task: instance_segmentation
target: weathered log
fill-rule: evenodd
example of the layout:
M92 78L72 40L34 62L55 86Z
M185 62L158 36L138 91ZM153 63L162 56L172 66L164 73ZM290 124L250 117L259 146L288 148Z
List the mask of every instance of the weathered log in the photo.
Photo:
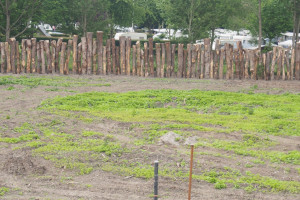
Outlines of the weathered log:
M239 79L240 72L239 65L240 65L239 62L239 53L238 49L234 49L234 54L233 59L234 57L235 70L234 77L238 79Z
M265 52L263 55L262 53L262 60L264 72L263 71L264 77L265 80L267 76L266 64L267 60L267 56Z
M284 49L282 49L282 63L281 61L282 65L281 67L282 71L282 80L285 80L286 79L285 68L285 56L286 54Z
M25 70L26 66L26 39L22 39L21 45L22 47L22 51L21 66L21 73L25 73L26 69Z
M40 42L37 42L37 73L40 74L41 72L41 65L42 61L41 54L41 49Z
M16 52L16 63L17 61L16 66L17 64L16 69L16 73L19 74L20 74L21 69L20 54L19 42L17 40L16 42L16 48L15 46Z
M175 73L175 60L176 48L176 44L172 44L171 52L172 56L171 54L172 58L171 71L171 77L176 76Z
M65 62L65 56L66 52L67 44L66 42L63 42L61 47L60 60L60 74L62 75L64 74Z
M126 75L130 76L131 72L130 58L131 54L131 39L129 36L126 40Z
M291 50L292 54L291 55L291 67L290 71L291 79L292 81L294 79L294 75L295 63L295 53L296 49L295 48Z
M107 74L107 56L106 53L107 55L106 50L107 49L106 46L103 46L103 69L102 74L105 75Z
M273 47L273 55L271 69L271 76L270 74L271 80L274 80L275 77L274 76L275 67L276 63L276 56L277 58L276 52L277 48L275 47Z
M97 42L95 38L93 41L93 74L96 75L97 73Z
M266 56L266 75L265 80L270 80L270 61L272 52L268 52Z
M187 49L184 49L183 62L183 78L187 78L187 65L188 51Z
M41 68L41 73L44 74L46 73L46 67L45 52L44 45L44 41L40 41L41 56L42 65Z
M111 41L112 57L112 68L113 74L117 75L116 62L116 43L114 38L112 38Z
M135 76L136 76L136 45L133 45L132 60L132 75Z
M277 67L277 74L276 79L279 80L281 75L282 61L282 49L280 48L278 48L278 52Z
M117 70L116 68L116 73L117 75L121 74L120 61L120 48L118 45L116 48L116 66Z
M126 74L126 38L123 36L122 35L119 39L120 45L120 54L121 70L121 74L124 75ZM140 53L138 51L138 53L140 57ZM137 42L137 46L138 44L140 42Z
M149 38L149 62L150 72L150 76L154 77L154 65L153 50L153 38Z
M199 44L197 44L197 51L196 49L197 53L197 58L196 73L196 78L198 78L199 80L201 73L201 45Z
M78 74L82 74L82 58L81 60L82 56L82 43L80 43L78 44L77 57L77 66ZM102 53L102 50L101 51ZM101 59L102 61L102 58ZM102 67L102 64L101 65ZM99 68L98 69L99 71Z
M230 75L231 79L234 79L234 73L233 58L233 45L229 45L230 53Z
M67 50L66 59L64 67L64 74L67 75L69 74L69 63L70 59L71 51L73 47L73 42L72 40L68 40Z
M205 50L203 49L202 51L203 45L201 45L201 68L200 75L200 79L203 79L205 75Z
M82 37L81 39L82 51L82 74L86 74L87 72L87 41L86 37Z
M1 73L6 73L6 68L5 70L6 62L5 47L5 43L3 42L0 43L1 49Z
M161 50L160 48L161 44L159 43L157 43L155 44L156 48L156 71L157 77L160 77L161 67Z
M15 57L16 53L16 47L15 49L16 43L16 39L14 38L10 38L10 45L11 61L11 72L14 74L16 74L16 62L15 64L16 58L15 59L16 55Z
M184 45L182 44L178 44L178 65L177 74L177 78L182 78L183 72L183 49Z
M166 70L166 77L169 78L170 78L171 70L171 61L172 63L171 58L171 48L170 44L171 46L170 42L166 42L165 44L166 54L167 65Z
M106 65L107 70L107 74L111 74L112 70L111 65L111 41L109 38L106 43L106 52L107 66Z
M72 72L73 74L77 74L78 72L77 60L79 59L77 59L78 55L78 49L77 51L78 45L78 35L73 35L73 61Z
M222 49L220 51L220 61L219 72L219 76L218 74L219 79L223 79L224 77L223 73L224 71L224 67L223 69L224 63L224 59L225 51L226 50Z
M47 41L44 41L44 46L47 59L47 73L52 73L51 61L50 46L49 40L45 40Z
M31 41L29 38L27 41L26 39L26 43L27 59L26 73L31 73L31 63L32 51L31 53L32 49Z
M296 80L300 80L300 45L299 41L296 45L296 53L295 58L296 56L295 69L295 78Z
M93 58L92 60L93 52L93 32L87 32L87 74L90 75L92 74L92 70Z
M244 53L243 47L241 42L238 42L239 59L239 71L240 69L239 78L242 79L243 79L245 74L244 69L245 71L244 60L244 56L245 58Z
M8 42L5 42L5 46L6 60L6 67L7 65L6 70L6 72L9 73L11 72L11 57L10 53L9 44Z
M216 48L215 52L214 63L214 70L213 68L214 73L213 77L214 79L218 79L218 75L219 63L220 57L219 59L220 55L220 41L218 40L216 40L216 45L215 50Z
M56 52L55 59L55 72L59 73L60 72L59 65L59 55L60 53L63 40L62 38L59 38L57 42L57 44L55 52Z
M96 73L101 74L103 72L103 68L102 70L103 66L103 33L102 31L98 31L97 34L97 41L98 57L98 72Z
M196 68L197 50L197 46L196 45L192 45L192 58L191 73L191 78L195 78L196 76L196 70L195 72Z
M210 71L209 78L212 79L213 79L214 71L213 72L214 68L214 62L215 52L213 51L211 51L210 60Z
M192 52L193 46L191 44L187 44L187 54L188 52L187 57L187 67L186 74L186 78L190 78L191 76L192 59Z
M291 72L289 58L289 50L285 52L285 60L287 67L287 80L291 80Z
M137 58L136 62L137 66L137 76L140 76L141 74L141 52L140 45L140 41L138 41L136 42L136 46L137 56L136 54Z
M56 48L57 44L56 40L52 40L51 43L51 62L52 74L55 74L56 70L55 72L55 59L56 61L55 57L56 53ZM77 70L77 63L75 67ZM77 59L77 53L76 54L76 59ZM77 48L76 47L76 52L77 52ZM75 60L76 63L77 61L77 60ZM72 61L74 62L74 60ZM74 68L74 65L73 66Z
M166 63L166 46L163 42L161 45L162 56L161 60L162 62L161 66L161 70L160 74L161 76L159 77L164 78L165 76L165 71L166 65L165 67Z
M148 43L145 42L144 45L144 58L145 72L145 77L148 77L149 76L148 61Z
M145 71L144 56L144 50L141 49L141 72L140 76L143 77L145 77Z
M204 38L204 46L205 56L204 54L205 60L205 71L204 78L209 78L210 76L210 66L211 62L210 64L211 57L210 59L211 53L210 42L210 38L206 38L205 40Z
M32 38L31 40L32 46L32 56L31 60L32 64L31 62L32 68L32 73L36 73L37 69L36 68L36 59L37 49L36 44L37 46L37 42L36 38Z

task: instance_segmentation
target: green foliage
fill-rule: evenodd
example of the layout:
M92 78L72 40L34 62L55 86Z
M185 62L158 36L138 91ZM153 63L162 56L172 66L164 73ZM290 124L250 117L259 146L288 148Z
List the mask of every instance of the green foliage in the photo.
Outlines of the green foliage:
M10 189L5 187L1 187L0 190L0 196L3 196L10 191Z

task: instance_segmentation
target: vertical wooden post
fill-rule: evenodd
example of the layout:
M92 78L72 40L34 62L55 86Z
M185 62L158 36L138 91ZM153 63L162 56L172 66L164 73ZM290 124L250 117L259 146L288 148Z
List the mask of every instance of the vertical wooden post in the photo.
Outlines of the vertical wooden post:
M52 74L55 74L55 59L56 61L55 57L56 53L56 48L57 44L56 40L52 40L51 43L51 51L52 49L51 54L51 62ZM75 67L77 70L77 63ZM76 54L76 60L77 58L77 53ZM76 47L76 52L77 52L77 48ZM78 60L74 61L77 62L77 61ZM74 65L73 66L74 68Z
M60 72L59 67L59 53L60 53L63 40L62 38L59 38L57 42L56 50L55 53L56 51L55 58L55 72L59 73Z
M16 48L15 46L16 52L16 56L17 66L16 73L19 74L20 74L21 69L20 56L20 52L19 43L17 40L16 44Z
M11 58L11 72L15 74L16 73L16 69L15 60L16 50L15 46L16 44L16 40L15 38L11 38L10 40L10 44Z
M240 72L239 75L239 79L242 79L244 76L244 72L245 74L244 69L245 69L244 66L244 52L242 44L242 42L238 42L238 46L239 58L239 68Z
M121 74L124 75L125 75L126 71L126 38L123 36L122 35L119 39L120 45L120 56L121 70ZM139 51L138 53L139 55L137 56L140 56ZM137 44L137 46L139 42L138 40Z
M97 42L95 38L93 41L93 74L96 75L97 73Z
M218 74L219 79L223 79L224 77L223 78L224 67L223 69L224 61L224 57L225 51L226 50L222 49L220 51L220 61L219 72L219 76Z
M160 77L161 67L161 58L160 60L161 56L160 43L157 43L155 44L156 48L156 69L157 77Z
M230 61L231 63L230 54L230 44L228 43L225 44L226 58L226 78L227 80L231 78L230 77L231 71L230 73L231 68L231 64Z
M240 70L239 67L240 63L239 65L239 51L238 49L234 49L234 53L233 57L235 66L235 70L234 77L238 79L239 79Z
M231 79L234 79L234 73L233 58L233 45L229 45L230 53L230 70L231 74L230 75Z
M162 56L161 73L160 71L161 78L164 78L165 76L165 71L166 57L166 48L165 48L166 46L163 42L161 45Z
M291 75L290 71L291 73L289 58L289 50L285 52L285 60L287 67L287 80L291 80Z
M103 33L102 31L98 31L97 34L97 45L98 53L97 51L98 55L98 72L96 73L101 74L103 72L103 68L102 70L103 66Z
M195 78L196 76L195 69L196 71L196 67L197 51L197 47L196 45L192 45L192 58L191 73L191 78Z
M250 67L251 76L251 79L254 80L255 74L255 54L254 50L250 51L249 52Z
M41 72L41 65L42 61L41 54L41 49L40 42L37 42L37 73L40 74Z
M61 49L60 64L60 74L62 75L64 74L65 62L65 56L66 52L67 44L68 43L64 42L63 41Z
M215 52L214 63L214 73L213 77L214 79L218 79L219 62L220 58L219 60L220 54L220 42L218 39L216 42Z
M266 80L267 74L266 66L267 60L267 54L265 53L263 54L262 55L262 60L264 72L263 75L264 75L264 79Z
M195 72L196 74L196 78L199 79L201 74L201 46L202 45L198 44L196 45L197 59L196 70L195 68L196 72Z
M37 69L36 71L36 58L37 48L36 46L37 42L36 38L32 38L31 40L32 46L32 58L31 63L32 61L31 65L32 63L32 73L36 73Z
M116 48L116 66L117 70L116 68L116 74L119 74L117 75L121 74L120 63L120 48L118 45Z
M82 74L82 62L81 64L82 59L81 61L82 55L82 43L80 43L78 44L77 57L77 66L78 74ZM102 53L102 50L101 51ZM102 58L101 59L102 61ZM101 65L102 67L102 64ZM99 71L99 68L98 69Z
M200 48L201 48L201 66L200 75L200 79L203 79L205 75L205 50L206 49L202 50L203 46L202 44Z
M270 65L271 53L273 52L268 52L266 56L266 75L265 80L270 80Z
M276 63L276 51L277 47L273 47L273 55L271 69L271 80L274 80L275 77L274 76L275 67Z
M141 52L140 45L140 41L137 41L136 44L137 58L137 62L136 60L137 66L137 76L140 76L141 72Z
M78 35L73 35L73 61L72 72L73 74L77 74L78 73L77 60L78 60L77 58L78 54L77 50L78 46Z
M184 45L182 44L178 44L178 65L177 74L177 78L182 78L183 70L183 49Z
M107 59L106 53L107 55L106 50L107 49L106 46L103 46L103 69L102 74L105 75L107 74L107 60L106 57Z
M106 53L107 57L106 55L107 63L107 74L111 74L112 71L111 66L111 41L109 38L106 43Z
M131 70L130 60L131 52L131 39L129 36L126 40L126 75L130 76Z
M31 56L32 58L31 49L32 51L31 46L32 48L31 44L31 40L29 38L27 41L26 39L26 43L27 49L26 47L27 53L27 66L26 73L31 73Z
M278 48L278 52L277 67L277 74L276 79L279 80L281 75L281 70L282 66L281 68L282 64L282 52L281 48Z
M9 73L11 72L11 61L9 47L9 43L7 42L5 42L5 46L6 60L6 64L7 68L6 66L6 72Z
M148 61L148 44L146 41L144 44L144 56L145 70L145 77L148 77L149 76Z
M171 46L170 42L166 42L165 44L166 52L167 65L166 72L166 77L169 78L170 78L171 70L171 48L170 44Z
M145 76L145 69L144 54L144 50L141 49L141 72L140 76L143 77Z
M296 59L295 74L295 78L296 80L300 80L300 45L299 41L296 45L296 56L295 54Z
M183 77L186 78L187 78L187 65L188 51L187 49L184 49L183 62Z
M248 70L249 66L249 52L247 49L245 52L245 62L244 77L245 79L249 79L249 74Z
M82 74L86 74L87 72L87 41L86 37L82 37L81 39L82 47Z
M214 71L213 72L214 68L214 62L215 52L213 51L211 51L210 60L210 72L209 76L210 74L209 78L212 79L213 79Z
M26 69L25 70L26 66L26 39L22 39L21 45L22 47L22 56L21 60L22 58L21 65L21 73L24 73Z
M1 47L1 73L5 73L6 72L5 69L6 62L5 55L6 57L5 52L6 52L5 49L5 43L3 42L0 43Z
M111 46L112 50L112 66L113 74L117 75L116 64L116 45L115 40L113 37L111 40L112 48Z
M67 75L69 74L69 64L71 52L71 50L73 46L73 42L72 40L68 40L67 51L65 64L64 69L64 74Z
M187 59L187 67L186 74L186 78L190 78L191 77L191 73L192 59L192 52L193 46L191 44L187 44L187 54L188 52Z
M149 62L150 72L150 76L154 77L154 65L153 50L153 38L149 38Z
M171 54L172 59L171 70L171 76L172 78L175 74L176 77L175 72L175 62L176 48L176 44L172 44L171 52L172 56Z
M282 80L285 80L286 79L285 68L285 58L286 54L284 49L282 49L282 67L281 65L282 69Z
M46 54L47 60L47 73L52 73L51 61L50 46L49 40L45 40L47 41L44 41L44 46Z
M46 73L46 63L45 56L44 45L44 41L40 41L41 56L42 65L41 68L42 68L41 73L44 74Z
M295 56L296 46L295 48L290 51L292 51L291 58L291 68L290 72L291 80L295 79L294 78L294 74L295 64Z
M87 74L90 75L92 74L92 67L93 61L92 57L93 47L93 33L91 32L87 32Z
M205 56L204 54L205 60L205 73L204 78L209 78L210 74L210 63L211 57L210 59L211 54L210 43L210 38L206 38L205 40L204 38L204 46Z
M136 76L136 45L133 45L132 61L132 75L135 76Z

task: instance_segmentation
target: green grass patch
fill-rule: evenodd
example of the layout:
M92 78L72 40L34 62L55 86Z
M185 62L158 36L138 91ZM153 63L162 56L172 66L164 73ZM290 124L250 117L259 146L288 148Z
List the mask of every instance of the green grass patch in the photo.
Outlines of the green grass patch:
M0 187L0 196L3 196L10 191L10 189L5 187Z

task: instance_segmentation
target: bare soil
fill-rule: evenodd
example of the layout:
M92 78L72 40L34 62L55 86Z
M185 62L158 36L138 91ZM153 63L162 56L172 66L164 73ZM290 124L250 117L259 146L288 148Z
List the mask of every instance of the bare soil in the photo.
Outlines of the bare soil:
M70 170L55 167L53 163L42 158L33 156L30 149L24 148L15 150L17 146L12 144L0 143L0 187L16 188L7 194L0 197L0 199L75 199L122 200L126 199L137 200L150 199L153 191L153 180L148 180L131 177L127 177L100 170L94 170L91 174L79 176ZM193 89L238 92L246 92L250 91L269 94L300 93L300 81L275 81L225 80L206 80L164 79L117 76L71 76L72 78L89 79L94 83L104 82L112 85L108 87L83 86L74 88L66 88L81 93L95 91L118 92L136 91L150 89L169 89L188 90ZM36 109L43 100L57 96L74 95L66 90L55 91L46 91L47 86L39 86L35 88L27 89L21 85L14 85L15 90L7 90L8 85L0 86L0 127L6 127L7 130L11 130L25 122L32 123L44 123L52 119L60 117ZM241 189L230 188L218 190L212 184L202 181L193 181L192 199L239 200L262 199L291 200L300 199L300 194L276 193L264 193L258 192L248 193ZM89 124L78 122L74 123L74 119L64 119L64 129L71 133L81 129L99 130L114 135L126 145L131 139L120 133L125 130L129 132L129 124L105 120ZM159 193L164 200L176 200L187 199L188 180L176 180L168 178L159 178ZM300 181L299 175L296 170L283 175L284 166L277 165L273 170L267 170L262 167L256 166L250 169L245 168L243 164L249 162L250 158L241 159L242 164L238 169L242 172L249 170L254 173L272 177L282 180L293 180ZM171 161L176 163L176 158L167 155L176 154L177 151L187 151L181 147L154 145L148 145L140 147L148 151L150 161L157 159L163 162ZM195 159L202 167L206 166L210 169L212 164L216 169L232 165L232 160L221 157L214 157L196 154ZM300 142L292 138L271 136L272 140L280 142L276 150L285 151L300 150ZM240 137L239 132L229 134L214 134L214 138L225 138L236 139ZM74 177L70 180L62 180L62 177ZM146 158L140 158L135 153L136 160L143 160ZM199 151L208 151L211 149L199 148ZM212 137L212 133L203 133L202 137L208 134ZM226 153L219 151L226 156Z

